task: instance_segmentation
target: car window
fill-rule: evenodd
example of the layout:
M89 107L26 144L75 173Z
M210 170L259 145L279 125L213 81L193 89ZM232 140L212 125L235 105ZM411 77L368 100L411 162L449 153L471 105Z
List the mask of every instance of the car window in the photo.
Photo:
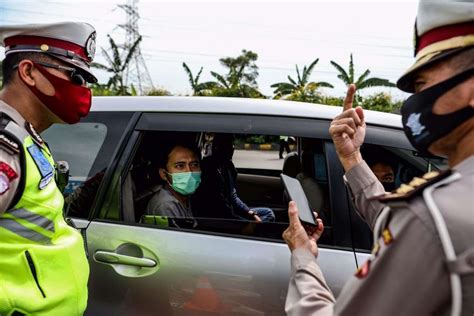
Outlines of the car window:
M280 143L280 136L263 135L253 134L239 134L235 136L234 145L235 151L233 159L235 166L244 173L253 173L258 174L259 172L265 174L265 170L276 170L281 171L283 167L283 158L292 152L296 152L297 149L295 137L282 136L282 139Z
M282 241L282 233L288 226L287 206L288 202L280 177L282 172L299 180L302 185L311 206L327 224L321 244L335 246L332 239L331 212L325 155L322 140L295 136L290 153L284 152L283 159L279 159L279 142L269 146L249 146L250 140L259 138L270 141L279 139L279 135L267 135L218 133L206 131L187 132L149 131L144 132L128 167L124 172L115 200L122 205L118 208L113 203L101 216L105 219L149 226L159 229L173 229L196 232L221 234L274 241ZM163 160L171 159L167 155L173 144L185 144L201 155L201 182L197 190L183 203L174 199L175 195L170 187L175 179L168 173L171 167L164 164ZM225 167L221 167L219 158L226 151L215 144L221 138L231 139L232 159L225 163ZM256 211L263 222L257 223L243 211L248 209ZM250 170L270 170L276 173L261 174ZM191 217L186 211L186 207L192 210ZM298 153L296 144L297 140L301 145ZM166 169L165 173L160 174L160 169ZM231 199L235 195L239 201ZM172 200L170 204L163 202ZM165 209L160 205L167 205Z
M50 147L55 161L67 161L70 168L70 175L69 182L64 191L65 201L64 207L66 215L76 217L87 218L100 187L108 166L123 134L133 114L132 112L91 112L88 117L73 125L66 125L58 124L54 125L47 130L42 135Z
M70 177L69 182L64 192L67 195L71 193L86 180L97 155L107 135L107 126L99 122L83 122L73 125L56 124L44 132L43 136L48 143L52 152L53 156L56 161L67 161L70 169L69 171Z
M432 157L428 158L420 156L416 151L407 149L388 146L384 146L368 144L364 144L361 149L362 156L379 180L383 184L386 191L392 191L399 187L401 184L408 183L415 177L420 177L427 172L441 169L445 167L447 162L446 159ZM372 246L372 234L367 224L359 218L352 219L353 229L353 239L355 248L363 250L370 250Z

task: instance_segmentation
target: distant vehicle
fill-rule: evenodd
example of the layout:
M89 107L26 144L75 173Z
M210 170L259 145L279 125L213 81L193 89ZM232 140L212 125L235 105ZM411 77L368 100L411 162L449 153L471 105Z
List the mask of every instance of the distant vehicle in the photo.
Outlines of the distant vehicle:
M283 315L290 271L290 252L280 236L288 225L287 204L279 176L282 172L301 181L311 205L325 221L325 232L321 240L319 261L332 291L337 295L346 281L369 255L372 244L371 232L354 211L343 181L343 171L328 133L329 121L343 109L339 107L285 101L248 99L196 97L95 97L91 115L74 126L56 125L43 134L52 149L55 160L67 160L71 168L72 181L66 191L65 213L84 236L91 269L87 315L193 314L203 312L239 315ZM245 220L197 217L198 228L180 228L158 223L141 223L140 219L146 209L149 188L157 179L152 162L153 158L169 140L177 135L195 140L198 146L204 132L235 134L236 143L251 137L278 142L279 135L290 135L295 138L295 151L287 156L283 164L276 168L274 162L265 163L265 151L253 151L258 158L247 160L244 166L235 161L238 172L237 185L240 198L250 206L268 206L276 213L276 222L255 224ZM365 147L385 150L396 158L396 184L408 181L412 177L437 168L441 160L423 158L415 152L403 134L400 115L366 111L367 133ZM246 151L242 150L237 154L246 156Z

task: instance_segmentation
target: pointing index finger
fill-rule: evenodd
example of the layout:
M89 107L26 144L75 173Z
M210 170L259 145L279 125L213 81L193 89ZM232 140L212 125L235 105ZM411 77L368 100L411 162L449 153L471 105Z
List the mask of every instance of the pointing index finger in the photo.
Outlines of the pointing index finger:
M354 84L350 84L344 101L343 107L343 111L345 111L351 109L353 105L353 101L356 89L356 87Z

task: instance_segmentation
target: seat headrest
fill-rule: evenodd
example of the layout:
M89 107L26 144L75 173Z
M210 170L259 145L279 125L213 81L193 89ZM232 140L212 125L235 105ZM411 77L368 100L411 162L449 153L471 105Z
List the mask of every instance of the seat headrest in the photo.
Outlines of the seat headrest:
M297 174L301 171L301 165L299 157L297 153L296 152L292 152L292 153L287 154L284 160L283 166L282 173L288 176L295 178Z

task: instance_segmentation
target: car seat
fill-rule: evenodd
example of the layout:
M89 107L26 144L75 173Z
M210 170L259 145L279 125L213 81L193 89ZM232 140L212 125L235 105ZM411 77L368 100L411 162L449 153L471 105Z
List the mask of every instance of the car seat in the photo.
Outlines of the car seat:
M296 178L297 174L301 172L301 165L298 154L299 153L293 152L286 155L284 161L282 171L282 173L293 178Z
M304 192L312 209L317 211L324 221L328 218L323 213L326 208L326 195L323 186L318 183L315 179L315 164L314 159L315 155L313 151L309 150L304 150L302 154L301 161L301 172L297 174L296 178L300 181Z

